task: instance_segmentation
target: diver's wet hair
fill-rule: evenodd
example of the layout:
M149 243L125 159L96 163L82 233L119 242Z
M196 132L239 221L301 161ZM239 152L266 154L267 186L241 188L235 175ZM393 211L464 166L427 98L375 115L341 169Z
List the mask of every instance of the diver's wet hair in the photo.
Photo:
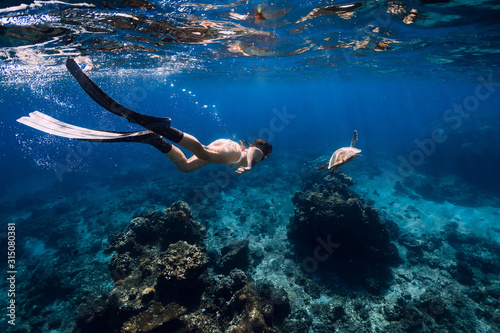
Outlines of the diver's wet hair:
M262 139L256 139L252 144L252 145L261 150L264 156L264 157L268 157L272 152L272 145L267 142L266 140Z

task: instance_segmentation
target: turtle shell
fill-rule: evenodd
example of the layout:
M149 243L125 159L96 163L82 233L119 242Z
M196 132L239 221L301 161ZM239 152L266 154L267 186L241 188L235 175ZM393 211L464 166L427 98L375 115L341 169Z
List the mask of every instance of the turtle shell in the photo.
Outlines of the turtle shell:
M361 150L356 148L350 147L342 147L344 148L340 148L334 152L329 162L328 168L330 169L336 166L340 166L345 164L353 160L354 158L359 157L359 152L360 154Z

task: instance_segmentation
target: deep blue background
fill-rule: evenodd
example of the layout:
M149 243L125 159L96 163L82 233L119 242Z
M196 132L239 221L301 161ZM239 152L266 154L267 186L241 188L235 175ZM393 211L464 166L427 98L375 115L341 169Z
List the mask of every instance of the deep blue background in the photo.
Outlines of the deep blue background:
M426 157L425 164L416 169L420 172L452 172L460 174L485 189L494 190L499 178L487 179L494 176L495 163L498 159L498 107L500 103L500 87L496 87L490 97L480 102L478 110L463 120L458 129L451 126L457 123L443 121L443 114L456 103L461 104L469 96L473 96L479 84L478 78L440 81L421 79L406 80L374 75L345 80L323 78L298 80L217 78L213 79L175 75L167 77L115 76L90 72L90 76L109 94L124 105L143 113L172 117L174 126L197 137L206 144L218 138L244 139L250 141L260 134L274 145L273 159L283 159L284 164L289 156L318 156L331 154L336 148L348 145L355 128L359 134L358 147L363 150L363 159L375 161L381 158L398 165L400 155L406 158L416 149L415 140L425 140L431 137L431 130L441 127L449 139L445 143L436 145L436 152ZM161 159L169 172L174 170L170 162L151 147L135 144L88 144L47 135L17 123L16 119L36 110L73 124L96 129L121 130L140 129L105 111L87 96L68 74L49 82L40 82L39 86L24 86L8 87L2 91L1 136L1 156L5 162L0 166L4 195L13 187L30 189L32 178L56 184L61 180L53 169L59 164L77 166L73 173L65 173L64 179L90 174L94 177L120 172ZM472 157L456 166L455 160L460 161L471 150L478 152L478 158ZM174 171L174 177L191 177ZM81 161L74 157L72 150L81 156ZM288 114L285 121L276 114ZM499 80L500 76L493 73L493 80Z

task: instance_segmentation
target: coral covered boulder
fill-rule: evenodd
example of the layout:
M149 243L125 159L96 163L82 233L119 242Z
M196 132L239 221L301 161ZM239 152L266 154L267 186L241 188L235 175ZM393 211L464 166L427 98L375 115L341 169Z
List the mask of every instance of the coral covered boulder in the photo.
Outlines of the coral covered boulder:
M193 277L198 276L206 267L208 260L206 255L195 246L191 245L184 241L180 241L170 245L164 257L159 262L160 265L165 267L161 274L166 281L186 281Z
M388 228L394 228L393 224L382 219L375 208L365 203L363 199L348 188L354 182L342 172L337 173L334 177L318 177L309 169L314 167L314 163L310 163L303 171L304 184L301 191L296 192L292 199L295 206L295 212L289 227L288 235L302 264L303 269L308 273L324 273L323 276L337 276L346 283L353 285L361 285L370 290L377 290L384 286L390 277L387 268L400 260L396 246L390 242Z
M81 305L78 312L79 317L78 328L79 332L206 332L214 333L237 332L275 333L274 325L284 320L289 312L289 304L287 296L271 288L261 294L242 270L230 268L235 263L234 259L224 261L227 275L215 275L208 269L210 263L203 243L205 231L197 222L193 221L187 203L177 202L164 212L150 211L132 220L125 230L114 238L110 248L114 253L108 264L115 286L109 294ZM240 246L233 246L229 258L237 258L245 254L249 244L245 243Z
M177 201L164 211L148 211L143 213L139 216L132 219L126 229L121 233L115 235L110 244L108 251L115 251L112 258L108 264L112 277L115 282L127 278L137 266L141 267L142 272L152 270L150 263L151 258L146 258L150 248L156 248L159 250L164 251L172 244L182 240L198 246L204 247L204 240L206 237L206 229L193 219L190 208L186 202Z
M161 212L152 210L144 212L131 221L127 229L121 235L128 237L132 237L136 238L137 242L143 244L148 244L152 242L156 242L164 248L171 244L181 240L197 245L201 245L206 236L206 229L193 219L190 207L186 202L181 201L177 201L168 208Z
M203 274L207 268L208 258L206 254L196 246L183 241L178 242L170 245L166 252L156 262L159 266L161 271L157 277L157 281L156 288L161 295L163 299L174 299L178 302L184 304L189 304L196 301L200 296L204 289Z

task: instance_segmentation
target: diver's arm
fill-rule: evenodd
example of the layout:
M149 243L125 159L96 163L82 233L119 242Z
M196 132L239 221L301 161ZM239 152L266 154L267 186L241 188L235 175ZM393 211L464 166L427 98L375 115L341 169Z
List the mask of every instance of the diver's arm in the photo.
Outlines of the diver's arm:
M253 166L257 163L262 160L264 156L260 150L254 147L251 147L247 149L247 157L246 155L247 162L247 166L245 167L240 167L234 172L237 174L242 174L247 172L251 170L252 166Z
M240 140L240 148L242 152L246 150L246 146L244 144L242 140Z

